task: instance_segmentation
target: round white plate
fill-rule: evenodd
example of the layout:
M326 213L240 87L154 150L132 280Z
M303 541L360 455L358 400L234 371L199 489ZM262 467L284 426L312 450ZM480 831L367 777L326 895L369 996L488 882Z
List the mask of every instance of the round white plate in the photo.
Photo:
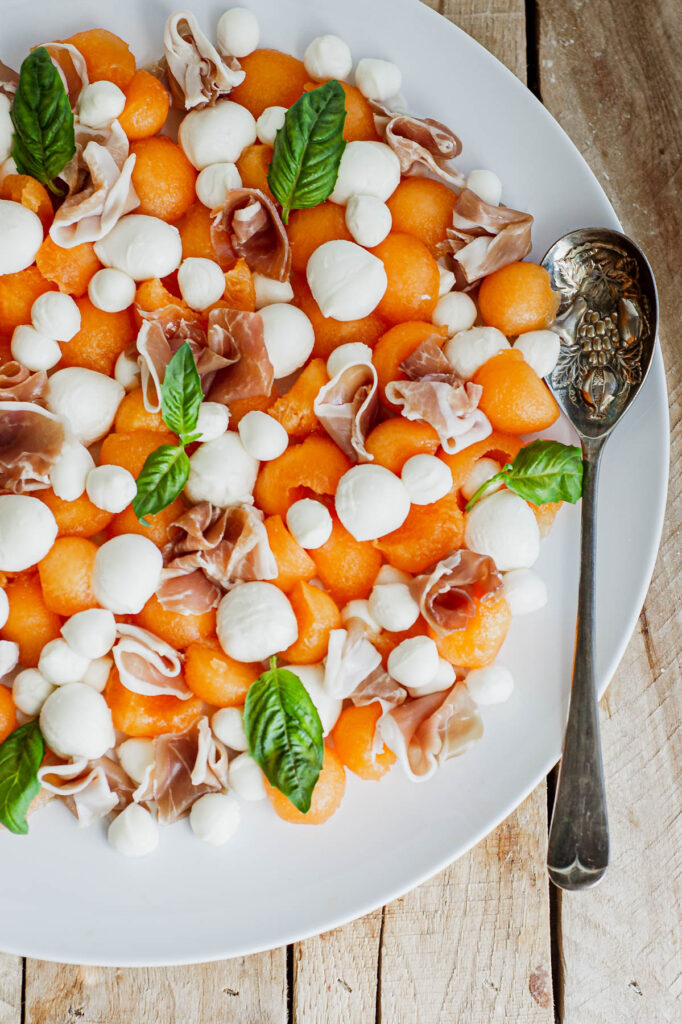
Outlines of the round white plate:
M578 561L579 509L566 507L544 547L538 569L548 584L550 600L543 612L515 620L500 658L514 673L517 689L508 704L484 709L485 737L470 753L447 764L434 780L418 786L407 781L396 767L380 784L364 783L350 775L341 811L323 828L290 826L278 820L267 803L244 805L241 830L228 846L214 850L195 840L186 821L164 830L158 853L140 861L125 860L108 847L101 828L80 831L65 808L52 804L32 818L27 839L1 834L0 950L80 964L145 965L197 962L246 954L287 943L344 923L411 889L462 854L504 819L538 783L559 757L571 670ZM301 56L307 41L324 32L336 32L350 43L355 59L372 55L396 61L404 73L403 91L412 111L449 123L463 141L462 169L493 168L504 182L504 203L534 213L535 260L564 232L584 225L619 227L614 212L587 165L555 121L514 76L468 36L414 0L243 0L260 16L263 43ZM602 692L620 660L645 597L660 536L668 465L667 398L661 357L659 353L639 399L611 440L604 458L599 501L598 608L598 677ZM31 45L101 23L129 41L141 64L159 55L165 17L175 8L170 0L122 0L94 7L90 0L1 0L3 61L17 66ZM225 3L195 0L189 3L210 35ZM568 428L560 426L555 436L570 439Z

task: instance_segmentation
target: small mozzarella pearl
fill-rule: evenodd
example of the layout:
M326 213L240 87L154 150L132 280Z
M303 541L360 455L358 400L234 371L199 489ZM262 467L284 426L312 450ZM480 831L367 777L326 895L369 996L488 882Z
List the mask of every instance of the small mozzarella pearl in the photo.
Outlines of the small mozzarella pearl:
M477 312L476 307L469 295L463 292L454 292L450 291L439 299L433 314L433 323L439 326L446 326L450 337L461 331L471 328L476 320Z
M113 664L113 659L107 656L103 656L92 660L89 665L82 679L82 682L97 692L102 692L106 686Z
M391 62L379 59L363 58L358 63L355 73L355 82L361 93L367 98L382 101L394 96L399 93L402 85L402 75L398 66Z
M376 197L367 195L351 196L346 205L345 221L348 229L356 242L361 246L370 248L376 246L385 239L390 232L392 224L392 215L387 205Z
M291 664L285 667L296 675L300 680L314 704L320 718L323 733L326 737L330 733L337 721L342 709L343 701L330 695L324 688L324 667L320 665L301 665Z
M120 219L109 233L94 246L97 257L104 266L122 271L137 281L156 277L164 278L179 267L182 257L182 245L178 229L156 217L139 214L128 214ZM182 124L194 115L189 113Z
M282 106L272 106L266 108L259 117L256 122L256 129L259 142L270 146L274 145L276 134L284 126L287 108Z
M110 313L119 312L130 307L135 300L136 284L132 277L122 271L111 268L104 268L93 275L88 286L88 296L93 305L102 311Z
M16 676L13 683L12 694L15 705L23 713L32 717L38 715L45 701L56 688L36 669L25 669Z
M504 489L483 498L466 514L465 543L470 550L491 557L500 571L518 568L528 568L538 559L540 538L539 529L534 513L526 502L512 491Z
M215 402L203 402L200 407L197 421L196 430L200 435L199 440L203 443L214 440L221 436L227 431L229 423L229 411L226 406Z
M117 614L137 614L151 597L158 585L163 564L161 553L151 540L135 534L123 534L105 542L99 548L95 557L93 576L93 589L99 604Z
M154 764L155 758L154 744L153 740L144 738L132 738L124 741L118 746L117 751L119 761L123 769L133 782L139 785L143 782L149 768Z
M259 463L245 449L238 432L228 430L216 439L200 445L190 458L190 475L184 490L186 495L193 505L205 500L222 508L241 501L250 501L259 467Z
M231 789L240 797L249 801L256 801L266 798L266 790L263 775L260 768L256 762L248 753L244 752L240 754L230 762L228 776Z
M410 508L410 498L404 485L398 477L383 467L371 465L358 465L346 472L339 482L335 499L336 511L342 523L356 540L361 541L377 539L399 528L408 516Z
M102 465L91 470L87 477L86 484L86 491L89 499L96 507L113 514L118 514L130 504L136 496L137 488L136 480L129 471L122 467L114 465Z
M409 584L411 581L411 576L407 573L397 569L390 565L384 564L380 569L374 581L374 586L392 583L400 583Z
M439 668L439 657L438 650L434 641L427 636L417 636L403 641L394 648L389 655L387 665L389 674L402 685L416 687L428 685L435 677Z
M92 456L86 447L77 441L66 440L58 457L49 472L49 479L55 494L64 501L74 501L82 495L85 489L86 481L88 475L95 465Z
M470 380L481 366L500 351L510 347L509 342L501 331L493 327L469 327L471 328L459 331L444 344L443 352L457 374L465 380Z
M471 670L466 677L466 685L472 697L477 704L484 705L492 705L502 703L509 699L513 691L514 685L512 673L505 667L500 665L491 665L486 667Z
M539 377L547 377L553 370L558 362L560 351L560 337L552 330L536 330L519 335L513 347L522 352L525 360Z
M217 613L217 635L223 650L231 657L239 661L248 662L263 661L291 646L298 638L298 627L295 615L287 596L271 583L256 581L239 584L222 598Z
M56 340L41 333L33 325L19 325L14 329L11 342L11 352L15 360L33 372L52 369L59 361L62 355L60 347Z
M314 331L311 321L304 312L295 306L279 302L268 305L261 310L260 315L263 321L264 339L269 359L273 367L275 379L281 379L292 373L304 364L312 352L315 340Z
M374 586L369 599L369 609L372 616L381 627L391 632L395 632L409 629L416 621L420 613L419 606L410 593L409 587L402 583L389 583Z
M112 612L104 609L89 609L72 615L61 627L61 633L71 649L81 656L88 659L96 659L108 654L114 644L116 637L116 621Z
M482 169L477 169L470 172L466 180L466 186L487 203L491 205L497 206L500 202L502 191L502 183L499 177L493 171Z
M113 819L108 829L108 840L118 853L131 857L139 857L147 855L156 850L159 844L159 831L158 826L151 813L139 804L131 803L119 814Z
M200 170L217 163L235 163L245 148L256 142L256 123L252 114L244 106L229 100L220 100L213 106L191 112L182 119L178 134L178 140L187 157L196 169Z
M348 365L353 365L361 363L371 364L373 357L373 350L367 345L360 342L351 342L339 346L332 351L327 361L327 372L330 378L332 378Z
M242 187L242 178L235 163L223 161L209 165L199 172L195 186L197 197L201 203L212 210L220 207L224 204L228 192Z
M19 646L15 641L0 640L0 679L12 671L17 665L19 661Z
M41 221L36 214L19 203L7 200L0 200L0 275L12 274L25 269L33 263L37 252L43 242L43 230Z
M275 303L287 303L292 301L294 296L293 289L289 281L281 282L257 273L253 273L253 280L255 291L255 302L256 310L261 310L262 308Z
M68 367L59 370L50 377L47 404L49 411L66 419L76 440L87 446L103 437L111 428L119 405L125 394L124 388L117 382L104 374L82 367Z
M198 838L210 845L217 846L225 844L236 832L240 823L241 811L238 803L232 795L224 793L206 793L197 800L192 806L189 817L191 830Z
M33 566L43 558L51 548L56 538L58 530L54 515L44 502L28 495L0 494L0 572L20 572Z
M235 7L224 12L218 22L217 29L217 42L220 52L225 55L231 55L239 58L247 56L257 48L260 34L258 19L252 11L241 7Z
M137 358L124 351L119 356L116 362L114 370L114 379L123 386L126 392L136 389L140 385L141 373L139 364Z
M342 80L348 77L352 69L352 56L348 45L338 36L331 34L325 34L312 40L306 49L304 55L304 64L307 72L314 81L322 81L333 78L338 80Z
M482 458L477 461L464 482L461 486L461 491L464 498L469 501L480 487L495 475L501 471L501 464L494 459ZM504 485L503 481L499 481L498 485L489 489L486 494L494 493L494 490L499 489Z
M126 98L122 90L111 81L100 80L87 85L81 92L78 99L78 114L81 123L92 128L100 128L108 125L121 114L125 106Z
M5 590L0 587L0 630L4 627L9 617L9 601Z
M376 620L371 613L368 600L364 599L356 599L347 603L341 611L341 619L344 626L351 618L359 618L365 625L370 633L379 633L381 629L380 625Z
M40 728L46 743L61 758L85 758L91 761L102 756L114 745L115 737L111 713L102 695L81 683L71 683L57 688L46 700L40 712Z
M192 308L198 310L204 310L222 298L225 290L225 276L219 265L215 261L200 257L192 257L184 260L178 271L178 285L184 301Z
M83 656L72 649L64 639L58 638L47 643L43 648L39 658L38 669L47 681L55 686L60 686L81 681L90 661L88 657Z
M451 491L453 485L452 474L447 465L440 459L432 455L420 454L411 457L406 461L401 472L401 478L408 492L411 502L418 505L426 505L437 501Z
M287 526L297 542L305 549L315 549L324 545L331 535L333 524L331 516L327 508L321 502L308 498L298 500L291 505L286 514Z
M269 461L276 458L284 452L288 445L289 437L281 423L266 413L256 410L247 413L240 421L238 425L239 435L246 452L254 458L263 461Z
M532 569L515 569L503 574L503 593L513 615L527 614L537 611L546 605L548 600L547 588L545 582Z
M439 274L439 298L442 298L446 294L451 291L455 283L455 277L454 273L441 265L442 264L438 264Z
M332 202L345 205L352 196L361 195L371 195L385 203L399 185L401 175L399 158L386 143L369 141L352 141L347 144L343 153L335 186L330 198Z
M375 256L357 244L346 240L334 240L322 244L312 253L306 268L306 277L313 296L323 315L343 322L363 318L375 310L387 289L387 276L383 263Z
M455 671L452 665L443 658L439 658L438 669L432 681L422 686L410 686L407 688L410 696L415 698L436 692L440 692L451 687L455 681Z
M57 291L48 291L39 296L31 307L31 322L38 332L57 341L68 342L78 333L81 327L81 314L78 305L71 296Z
M242 752L248 750L248 741L244 730L243 717L243 711L236 707L219 708L211 718L211 728L216 738L230 749Z

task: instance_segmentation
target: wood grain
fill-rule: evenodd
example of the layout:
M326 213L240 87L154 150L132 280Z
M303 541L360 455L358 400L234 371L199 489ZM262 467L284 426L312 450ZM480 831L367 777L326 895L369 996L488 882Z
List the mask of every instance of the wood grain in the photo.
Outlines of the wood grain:
M6 954L0 953L0 1024L19 1024L21 1016L22 970L22 958Z

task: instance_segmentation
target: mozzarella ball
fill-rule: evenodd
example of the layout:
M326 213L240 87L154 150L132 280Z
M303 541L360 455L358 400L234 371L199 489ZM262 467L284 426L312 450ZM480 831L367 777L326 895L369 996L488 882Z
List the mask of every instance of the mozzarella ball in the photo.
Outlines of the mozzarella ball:
M263 322L265 346L274 371L275 380L286 377L302 366L311 354L315 339L312 323L305 313L297 307L286 303L277 302L266 306L259 312Z
M325 505L313 499L304 498L292 503L286 514L286 520L288 528L300 546L307 549L315 549L324 545L331 535L333 524L331 516Z
M125 395L125 391L121 384L104 374L82 367L67 367L56 372L50 377L47 404L49 411L66 419L75 438L87 446L103 437L111 428L119 405Z
M501 331L493 327L469 327L471 328L459 331L444 344L443 352L457 374L465 380L470 380L481 366L500 351L510 347L509 342Z
M9 617L9 601L5 590L0 587L0 629L2 629L6 623Z
M500 571L518 568L527 568L533 565L539 554L540 535L536 518L530 506L520 497L506 488L483 498L466 514L465 543L470 550L491 557Z
M343 701L332 696L324 689L324 668L322 664L302 665L290 664L285 667L298 677L309 695L318 713L322 726L323 735L328 735L336 723L342 709Z
M280 106L270 106L265 109L258 118L256 122L257 139L263 144L273 146L275 141L275 137L277 133L284 125L287 108Z
M518 568L505 573L503 577L503 593L513 616L531 613L543 608L548 602L547 588L544 580L532 570L527 568Z
M219 265L215 261L200 257L191 257L184 260L179 268L177 278L182 297L191 308L201 311L212 305L222 298L225 290L225 276Z
M497 206L500 202L502 191L502 183L499 177L493 171L482 169L476 169L470 172L466 180L466 187L472 191L487 203L491 205Z
M36 564L49 552L56 538L58 530L54 515L45 503L36 498L26 495L5 494L0 496L0 572L20 572Z
M185 489L185 493L191 503L196 504L201 501L208 501L222 508L238 502L251 502L253 489L258 471L259 463L245 449L238 433L228 430L216 439L200 445L190 458L190 473Z
M455 274L440 264L438 264L439 274L439 297L443 297L445 294L449 293L454 286L455 282Z
M269 461L276 458L284 452L288 445L289 437L281 423L262 411L253 410L249 412L239 420L238 429L240 438L246 452L254 458L263 461Z
M99 128L107 126L122 113L126 102L126 97L122 90L111 81L99 80L85 86L80 93L77 106L80 122L88 127Z
M441 297L436 306L433 316L433 323L439 326L446 326L450 337L461 331L471 328L476 320L477 312L475 304L468 294L461 292L451 291Z
M242 187L242 178L235 163L222 161L206 166L198 175L195 186L196 193L200 202L212 210L222 206L225 202L228 192Z
M105 267L117 269L137 281L156 277L162 278L170 274L179 267L182 257L182 245L178 229L156 217L139 214L130 214L121 218L109 233L94 245L96 255Z
M306 268L306 277L313 296L323 315L343 322L363 318L373 312L383 297L387 287L387 276L383 263L375 256L355 243L344 240L332 240L321 245L312 253Z
M126 392L136 389L140 385L141 373L137 357L125 351L118 356L114 370L114 379L123 386Z
M392 583L400 583L409 584L412 578L409 574L393 567L387 563L381 566L374 582L374 586Z
M256 310L260 310L264 307L276 303L287 303L292 301L294 296L293 289L289 281L281 282L275 279L269 278L258 273L253 273L253 280L255 291L255 302Z
M19 646L15 641L0 640L0 679L15 669L19 661Z
M122 467L115 465L101 465L91 470L87 477L86 484L86 491L89 499L96 507L113 514L121 512L133 501L137 492L136 480L129 471Z
M77 613L68 618L61 628L61 632L69 647L79 655L89 660L100 658L107 654L113 646L116 639L116 621L111 611L103 609L89 609Z
M252 11L242 7L235 7L224 12L218 21L217 30L217 43L219 51L224 55L230 55L239 58L247 56L257 48L260 34L258 19Z
M93 689L97 692L102 692L106 685L112 668L114 663L112 658L106 656L91 660L81 681Z
M12 688L12 695L16 707L25 714L33 717L38 715L45 701L56 688L36 669L25 669L15 677Z
M70 295L57 291L48 291L39 296L34 302L31 308L31 317L32 323L36 330L46 336L62 342L68 342L78 333L81 327L81 314L78 305Z
M9 97L3 93L0 93L0 164L5 162L10 156L13 143L14 127L10 115L11 103Z
M355 241L362 246L371 248L377 245L385 239L391 230L392 222L392 215L387 205L376 197L368 195L351 196L346 205L345 221L348 228Z
M123 534L107 541L99 547L95 559L93 575L93 589L98 602L103 607L117 614L138 614L151 597L159 583L163 560L160 550L148 538L135 534Z
M355 599L347 603L341 611L341 620L344 625L348 623L350 619L355 618L359 619L370 633L380 633L381 627L371 613L368 600L364 599Z
M426 505L434 502L443 497L452 490L453 480L451 471L443 461L435 456L427 454L419 454L409 458L405 463L401 472L401 479L406 488L412 503L419 505Z
M389 198L398 186L401 175L399 158L386 143L370 141L352 141L347 144L342 156L335 186L330 198L335 203L345 205L352 196L363 195L372 196L383 202Z
M241 813L239 805L233 796L226 793L217 792L204 794L192 805L189 818L191 828L196 837L210 845L217 846L225 844L235 833L239 826Z
M0 275L16 273L29 267L34 261L37 252L43 242L43 230L41 222L37 215L19 203L7 200L0 200Z
M369 99L384 101L399 93L402 85L402 74L398 66L391 62L379 59L363 58L358 63L355 73L355 81L358 88L363 95Z
M215 440L227 431L229 423L229 411L227 407L219 403L206 401L201 403L197 421L196 430L200 435L199 440L204 443Z
M215 712L211 719L211 726L214 736L228 748L241 752L248 750L248 741L245 733L243 721L243 711L236 707L225 707Z
M48 682L55 686L60 686L81 681L90 661L89 657L84 657L71 648L65 639L57 638L44 645L39 658L38 667L40 672Z
M135 300L136 284L132 277L120 270L112 268L104 268L93 275L88 286L88 296L93 305L100 310L110 313L119 312L130 307Z
M217 613L217 634L221 645L226 654L239 661L248 662L264 661L271 656L284 650L294 643L298 636L298 628L296 618L287 596L271 583L257 581L239 584L222 598Z
M409 629L416 621L420 613L419 605L412 596L408 586L403 583L388 583L374 586L369 598L369 607L370 613L376 622L384 629L393 632Z
M149 769L155 763L155 753L153 740L145 738L132 738L123 741L118 747L117 752L121 766L132 781L139 785L143 782Z
M321 82L330 79L344 80L348 77L352 69L352 58L350 49L344 40L334 34L325 34L312 40L306 49L303 58L306 71L313 80Z
M466 685L474 701L480 705L492 705L502 703L509 699L513 691L514 686L513 677L510 671L504 666L495 664L482 668L470 670L466 678Z
M405 686L416 687L426 686L434 680L439 669L439 656L436 644L432 639L426 636L417 636L403 641L394 648L389 655L387 665L389 674L399 683Z
M248 753L244 752L235 757L229 764L228 776L230 788L241 798L250 801L262 800L266 797L265 783L263 774L258 764Z
M87 476L95 465L92 456L86 447L78 441L67 439L57 459L49 471L49 477L52 488L55 494L64 501L74 501L82 495L85 489Z
M384 467L366 464L355 466L344 474L339 482L335 499L336 511L343 525L357 541L373 540L386 535L402 525L410 511L410 498L402 481L394 474Z
M103 697L85 684L76 682L59 687L47 698L40 711L40 729L48 747L61 758L85 758L90 761L101 757L114 745L115 737L111 712Z
M119 854L131 857L141 857L151 853L157 849L159 842L159 831L157 823L149 811L137 803L131 803L119 814L115 817L109 826L107 836L110 843Z
M517 338L513 348L521 351L525 360L540 378L549 376L558 362L560 351L560 337L552 330L538 330L521 334Z
M421 686L407 686L409 695L415 698L442 691L449 688L454 684L456 676L454 668L449 662L444 659L439 657L438 668L435 676L430 682Z
M190 112L182 120L178 134L178 140L187 157L196 169L201 170L215 163L236 163L244 149L256 141L256 122L252 114L243 106L228 100L220 100L214 106Z
M343 344L334 349L327 360L327 372L330 378L332 378L348 365L355 365L361 363L372 364L373 354L372 349L366 344L359 342L352 342Z
M62 355L61 349L56 340L41 333L33 325L18 325L13 332L11 342L11 351L14 359L33 372L51 369L58 363Z
M501 464L494 459L486 458L482 458L477 461L461 486L461 493L468 502L480 487L494 476L501 471ZM494 493L494 490L498 490L504 485L503 481L499 481L495 486L486 491L486 494Z

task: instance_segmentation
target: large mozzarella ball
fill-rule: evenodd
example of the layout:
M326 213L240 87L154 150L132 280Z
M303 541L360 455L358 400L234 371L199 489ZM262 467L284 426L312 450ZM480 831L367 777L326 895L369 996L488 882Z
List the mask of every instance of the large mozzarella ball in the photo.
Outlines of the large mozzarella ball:
M213 260L201 257L191 257L183 260L178 272L178 285L184 301L193 309L201 311L214 304L223 297L225 290L225 276L219 265Z
M157 849L159 842L159 831L157 823L151 813L139 804L131 803L119 814L115 817L109 826L107 835L110 843L118 852L126 856L135 857L145 856Z
M182 245L178 229L156 217L139 214L130 214L121 218L110 232L94 246L97 257L104 265L121 271L136 281L157 277L164 278L179 267L182 257Z
M425 505L437 501L452 490L453 482L452 474L448 466L440 459L435 456L427 454L418 454L407 459L401 472L401 479L407 490L412 504Z
M410 498L402 481L394 474L383 467L366 464L355 466L344 474L339 482L335 500L336 511L343 525L357 541L377 539L399 528L408 516L410 508Z
M260 35L259 23L256 16L251 10L241 7L234 7L224 12L218 21L217 30L217 43L219 51L224 55L230 55L239 58L247 56L257 48Z
M560 337L552 330L538 330L521 334L517 337L514 348L522 352L525 360L539 377L547 377L553 370L558 362L560 351Z
M503 577L503 593L511 611L512 615L528 614L540 609L547 604L548 597L546 583L532 569L520 568L507 571Z
M39 296L34 302L31 308L31 318L33 326L42 334L61 342L68 342L79 332L81 325L81 314L78 305L70 295L57 291L48 291Z
M151 597L158 585L163 564L161 552L151 540L136 534L124 534L107 541L99 547L95 559L93 575L93 587L98 603L115 614L138 614Z
M348 77L352 68L352 57L350 49L344 40L334 34L325 34L312 40L304 52L304 64L307 72L313 80L321 82L331 78L342 80Z
M278 131L283 127L287 111L287 107L277 106L270 106L265 109L257 119L256 123L257 139L263 144L273 146Z
M26 495L5 494L0 496L0 572L21 572L39 562L50 550L57 536L58 529L54 515L45 503L36 498Z
M540 535L536 518L530 506L519 496L505 489L483 498L466 514L465 543L470 550L491 557L500 571L533 566L539 554Z
M101 465L91 470L87 477L86 484L86 489L88 497L95 506L105 511L115 514L122 512L135 498L137 491L137 484L135 479L129 471L122 467L115 465Z
M226 654L239 661L256 662L265 660L271 656L288 648L299 637L296 617L287 596L271 583L257 581L239 584L221 600L217 614L217 632L219 641Z
M0 200L0 275L16 273L29 267L34 261L37 252L43 242L43 229L39 217L33 212L19 203L7 200Z
M433 314L433 323L439 326L446 326L450 337L460 332L471 328L475 322L477 314L476 305L467 293L455 291L450 291L439 299Z
M370 248L376 246L386 238L392 228L392 216L390 210L386 204L374 196L366 195L358 195L350 197L346 205L346 225L354 239L359 245Z
M373 196L383 202L389 198L398 186L401 175L399 158L386 143L369 141L352 141L347 144L342 157L335 186L330 198L333 202L345 205L352 196L361 195Z
M33 326L24 324L16 327L13 332L11 342L11 352L14 359L33 372L52 369L59 361L62 355L61 349L56 340L43 334Z
M200 445L190 458L190 473L185 489L185 493L190 501L195 504L201 501L208 501L222 508L238 502L250 502L258 470L259 464L244 448L238 433L228 430L216 439Z
M294 296L293 289L289 281L279 281L254 272L253 279L255 294L255 302L256 310L260 310L264 307L277 303L287 303L292 301Z
M81 655L71 648L65 639L57 638L44 645L39 658L38 667L40 672L48 682L55 686L60 686L81 681L89 665L90 659Z
M50 377L47 404L49 410L54 414L66 419L75 438L87 446L103 437L111 428L119 405L125 395L125 388L115 380L99 372L81 367L67 367L56 372Z
M497 206L500 202L502 191L502 183L498 175L492 171L484 169L476 169L470 172L466 180L466 187L472 191L487 203L491 205Z
M248 741L245 733L243 721L243 711L237 707L225 707L215 712L211 719L211 726L214 736L228 748L241 752L248 750Z
M262 411L252 410L240 419L238 426L238 432L245 450L255 459L262 461L269 461L276 458L284 452L288 446L289 436L281 423Z
M54 493L64 501L74 501L83 494L86 484L86 480L90 471L94 469L95 464L92 456L86 447L78 441L67 439L57 459L49 471L49 477Z
M243 106L228 100L220 100L213 106L191 112L185 116L181 123L178 134L178 140L186 156L198 171L215 163L236 163L244 149L256 141L256 123L252 114Z
M92 83L83 88L78 98L78 114L81 123L92 128L101 128L107 126L122 113L126 102L126 97L122 90L111 81L100 80Z
M14 679L12 690L13 699L17 708L25 714L33 717L38 715L45 701L56 688L36 669L24 669Z
M267 796L263 774L257 762L245 751L230 761L228 778L230 787L240 798L250 801L262 800Z
M62 625L61 632L69 647L79 655L89 660L102 657L108 653L114 645L116 637L116 621L112 612L104 609L89 609L74 614Z
M387 665L389 674L402 685L412 687L424 687L433 681L439 671L439 655L435 641L426 636L416 636L403 641L394 648L389 655Z
M470 380L481 366L501 350L510 348L509 342L501 331L493 327L471 327L468 329L459 331L444 344L443 352L457 374L465 380Z
M225 202L228 191L242 187L242 179L235 163L223 161L206 166L198 175L195 186L197 197L202 204L212 210L222 206Z
M90 761L101 757L114 745L115 737L110 708L102 696L83 683L72 683L58 688L48 697L42 707L40 715L40 729L47 745L55 753L62 758L85 758Z
M356 243L345 240L332 240L321 245L312 253L306 268L307 280L313 296L323 315L341 321L361 319L374 311L384 295L387 287L387 275L382 261Z
M111 313L118 312L130 307L134 303L136 288L135 282L130 275L114 268L104 268L93 275L88 286L88 296L93 305L100 310Z
M192 831L200 839L210 845L216 846L223 845L233 836L239 827L241 812L238 802L231 794L217 792L204 794L192 805L189 818Z
M400 91L402 84L402 75L398 66L389 61L370 58L362 58L356 67L355 78L356 84L361 93L369 99L383 101L397 95Z
M343 701L332 697L324 688L324 667L318 664L308 665L302 665L290 664L285 667L298 677L306 690L319 715L322 726L323 735L328 735L336 723L342 709Z
M263 322L265 346L274 371L275 380L287 376L304 365L312 351L315 339L311 321L301 309L288 303L277 302L266 306L259 311Z
M318 548L325 544L331 535L333 522L327 507L315 499L303 498L293 503L287 511L286 518L287 526L297 542L302 547L310 550Z
M477 704L484 705L491 705L501 703L509 699L513 691L514 684L512 674L505 666L494 664L483 668L470 670L466 678L466 685L472 697Z

